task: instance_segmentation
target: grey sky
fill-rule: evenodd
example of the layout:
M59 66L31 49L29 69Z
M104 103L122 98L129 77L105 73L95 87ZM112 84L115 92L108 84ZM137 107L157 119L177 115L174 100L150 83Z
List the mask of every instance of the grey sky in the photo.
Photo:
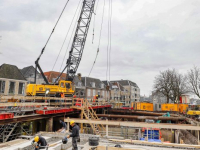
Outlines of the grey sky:
M161 71L170 68L177 68L181 73L185 73L195 65L199 66L200 62L200 0L113 0L112 25L112 41L111 64L111 80L122 79L129 79L137 83L141 90L141 95L149 95L152 89L154 77ZM33 65L45 43L64 5L67 0L58 0L54 1L46 0L0 0L0 10L1 14L0 21L0 36L2 36L0 43L0 64L4 63L17 65L20 68ZM51 70L57 55L66 34L79 1L80 0L70 0L61 20L41 59L40 63L45 72ZM93 18L91 24L82 60L78 70L83 76L87 76L90 70L96 54L99 37L103 4L103 0L99 0L96 18L94 44L92 42ZM108 39L107 35L108 25L108 0L106 0L105 14L99 56L92 72L91 77L97 77L103 80L106 80L107 56L107 43ZM58 72L67 47L71 31L61 53L61 56L55 68Z

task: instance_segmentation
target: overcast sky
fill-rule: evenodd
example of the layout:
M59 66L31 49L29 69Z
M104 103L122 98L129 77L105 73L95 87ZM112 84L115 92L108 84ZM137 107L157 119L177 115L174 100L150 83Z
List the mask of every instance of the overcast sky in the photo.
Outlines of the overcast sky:
M111 70L110 80L128 79L138 84L141 90L141 94L148 96L151 92L154 78L159 72L169 68L174 68L178 69L180 73L185 73L195 65L199 67L200 61L200 0L112 0L112 29ZM15 65L21 68L32 65L38 56L54 26L67 0L1 0L0 3L0 64L6 63ZM70 0L62 17L41 59L40 63L44 71L50 71L55 61L71 23L77 7L80 0ZM85 47L81 63L78 70L84 76L88 76L90 70L95 57L98 45L104 2L103 0L99 0L99 3L96 12L95 26L93 17L92 20ZM102 36L100 40L100 51L94 68L90 76L99 78L103 80L106 80L107 59L108 29L108 0L105 0L105 13L103 21ZM59 71L65 53L76 22L74 22L68 36L54 70ZM92 34L93 27L95 31L94 44L92 44ZM80 11L80 4L78 9Z

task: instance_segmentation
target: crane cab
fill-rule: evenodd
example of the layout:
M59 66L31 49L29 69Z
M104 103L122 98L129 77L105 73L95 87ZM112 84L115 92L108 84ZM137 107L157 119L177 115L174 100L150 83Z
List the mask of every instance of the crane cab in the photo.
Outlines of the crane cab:
M66 97L71 97L74 93L75 90L74 87L73 83L70 81L60 80L58 84L28 84L26 90L27 97L28 96L46 96L57 97L61 97L61 95L64 95Z

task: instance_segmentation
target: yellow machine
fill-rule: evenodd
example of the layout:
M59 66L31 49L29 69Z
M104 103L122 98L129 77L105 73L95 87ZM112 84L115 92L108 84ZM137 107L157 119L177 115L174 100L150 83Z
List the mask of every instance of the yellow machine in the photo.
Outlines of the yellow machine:
M179 112L182 113L186 113L188 108L188 104L179 104Z
M175 103L167 104L169 103L165 104L162 104L161 107L161 111L178 111L179 109L178 108L178 104L173 104Z
M188 112L187 110L187 115L192 116L200 116L200 105L189 105Z
M39 84L28 84L27 87L26 92L27 96L47 96L45 95L51 96L62 97L62 95L66 96L68 97L73 95L75 90L74 91L74 86L71 81L60 80L58 84L57 85L45 84L47 85Z
M193 110L189 110L187 113L187 115L189 115L193 116L194 114L194 116L198 115L199 116L200 115L200 111Z
M171 104L167 103L165 104L161 104L161 111L168 111L169 112L170 111L183 113L187 111L188 105L189 104L179 104L169 103Z
M153 111L153 103L139 102L133 102L132 101L131 106L134 110L142 110L149 111Z

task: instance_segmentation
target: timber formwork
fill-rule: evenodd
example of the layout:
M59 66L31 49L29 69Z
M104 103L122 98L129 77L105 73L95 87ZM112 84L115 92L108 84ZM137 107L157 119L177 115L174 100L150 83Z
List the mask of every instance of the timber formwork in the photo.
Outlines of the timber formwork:
M80 113L80 109L84 108L87 113L86 112L85 117L87 116L88 112L93 115L94 113L93 107L95 109L101 108L110 107L112 106L104 102L93 103L91 104L89 110L85 108L86 105L86 100L80 101L82 102L77 101L77 99L73 99L72 97L65 97L63 98L53 97L27 96L0 96L0 112L3 113L12 113L14 117L12 117L4 119L0 119L0 143L2 142L6 142L18 138L21 134L30 135L32 134L31 129L26 126L28 124L29 127L32 127L32 121L37 120L53 117L65 116L67 112L68 115ZM98 132L99 125L94 125L94 130L96 130L96 134L100 134ZM87 119L91 119L89 115ZM87 100L87 105L89 105L89 103ZM93 118L98 116L92 116Z
M72 105L72 98L68 98L68 97L64 98L50 97L44 96L46 97L32 96L4 96L0 95L0 110L1 114L9 113L14 114L9 118L10 117L0 119L0 143L2 142L6 142L18 138L21 134L28 135L32 135L32 128L31 130L32 124L32 120L42 119L45 117L43 116L39 116L35 114L37 110L43 109L45 105L49 108L55 107L68 108Z

